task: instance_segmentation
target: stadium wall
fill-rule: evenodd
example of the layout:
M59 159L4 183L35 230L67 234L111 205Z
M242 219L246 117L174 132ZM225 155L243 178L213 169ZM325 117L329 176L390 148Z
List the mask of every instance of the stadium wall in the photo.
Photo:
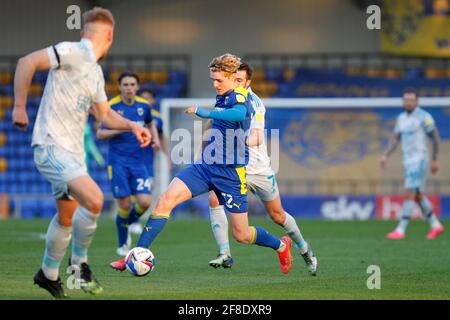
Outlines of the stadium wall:
M244 1L229 0L224 11L223 2L199 0L155 0L151 1L139 0L130 1L111 0L95 2L110 9L115 15L117 26L111 54L137 54L180 53L192 55L192 78L191 96L204 97L212 95L209 80L207 66L212 57L225 52L230 52L242 55L249 53L296 53L319 52L327 53L350 52L379 52L379 32L366 29L366 13L354 5L352 1L318 0L248 0ZM0 36L3 44L0 50L0 55L20 55L55 43L62 40L78 40L80 31L66 29L67 7L72 4L79 5L82 11L87 10L87 1L73 0L42 0L38 1L26 0L20 1L2 0L0 14Z

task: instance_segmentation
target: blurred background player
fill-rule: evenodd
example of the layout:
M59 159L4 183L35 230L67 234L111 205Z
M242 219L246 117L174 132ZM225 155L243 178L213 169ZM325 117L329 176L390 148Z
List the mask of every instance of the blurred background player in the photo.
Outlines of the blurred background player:
M215 110L193 107L186 109L186 113L213 120L211 127L213 132L204 150L201 163L196 163L186 167L177 174L170 184L167 190L162 194L139 239L137 247L148 248L165 226L173 208L185 201L214 189L221 205L226 205L232 224L233 236L239 243L255 244L277 250L282 270L285 274L292 268L291 241L287 236L282 241L260 227L249 226L247 210L248 206L246 177L245 166L248 162L248 148L245 141L254 110L248 100L248 91L241 87L237 88L237 84L235 74L241 63L239 58L228 53L213 59L209 65L210 75L217 93ZM111 267L120 270L125 270L125 261L121 260L111 263ZM227 138L229 134L233 134L233 147L227 146Z
M438 165L437 160L439 145L439 134L435 124L434 120L430 114L418 106L418 100L417 93L412 90L406 90L403 95L403 103L405 111L398 116L393 137L387 150L380 160L381 167L384 168L388 157L396 148L401 140L402 145L404 177L405 197L399 224L396 229L387 235L387 239L404 239L407 226L410 220L410 216L416 201L422 213L427 218L431 228L426 239L433 239L444 231L444 227L439 221L433 211L432 205L427 196L423 194L426 182L427 175L429 168L428 137L432 142L432 158L430 169L433 174L438 171Z
M125 72L118 77L120 95L109 101L111 108L126 118L140 126L148 126L154 139L151 147L142 148L131 133L120 130L112 130L104 128L102 123L97 131L97 139L109 139L108 173L114 198L117 200L118 210L116 221L118 240L117 254L123 256L127 254L131 241L129 237L128 226L136 221L151 206L151 188L153 176L153 149L159 151L159 141L155 126L152 120L151 109L148 101L136 95L139 88L139 77L131 72ZM135 198L134 204L131 196Z
M151 136L147 130L121 117L117 113L110 110L104 88L104 79L102 70L97 61L105 56L112 44L114 27L114 18L109 10L97 7L84 13L84 25L81 42L63 42L29 54L19 60L15 74L14 87L15 98L12 122L26 131L29 123L26 107L27 95L33 75L38 70L50 70L34 128L32 142L35 163L39 171L51 184L58 211L51 221L46 236L46 249L41 268L34 277L34 282L51 293L56 298L66 297L59 275L59 267L72 237L72 253L69 263L80 270L80 285L83 290L95 294L100 293L103 289L93 275L88 263L87 252L96 230L98 217L103 207L103 193L87 172L83 142L84 131L90 111L109 128L132 131L143 147L149 145Z
M163 132L163 123L160 112L159 107L156 101L156 95L152 90L148 89L143 89L139 91L139 96L143 98L148 101L151 107L152 122L156 128L158 135L160 147L162 151L166 156L166 161L168 161L168 168L172 168L173 165L170 159L169 150L169 143L166 137ZM129 232L140 235L143 230L141 223L139 221L139 216L135 215L135 221L131 220L128 228ZM152 154L151 161L145 163L148 165L148 170L153 177L154 167L154 162L153 149L149 149Z
M148 89L144 89L140 91L140 96L149 102L154 125L155 125L158 135L160 147L162 151L166 156L168 161L169 167L170 169L173 165L170 158L169 149L169 142L163 131L163 123L160 112L159 107L156 100L156 95L152 90Z
M317 259L314 255L310 246L304 239L294 218L283 209L277 184L275 174L270 165L270 159L267 152L267 147L264 135L266 109L262 101L250 88L253 70L249 64L243 61L235 74L238 85L247 89L249 93L249 100L255 111L255 115L251 121L250 132L247 142L249 149L249 161L246 167L246 174L247 184L249 188L263 203L272 220L277 224L281 226L294 242L294 245L299 251L306 263L312 275L316 275L317 267ZM221 266L225 268L231 267L233 263L230 250L228 235L228 223L226 214L223 205L220 205L215 192L210 192L209 198L211 225L216 242L219 246L220 252L216 259L211 260L209 263L212 267L217 268Z

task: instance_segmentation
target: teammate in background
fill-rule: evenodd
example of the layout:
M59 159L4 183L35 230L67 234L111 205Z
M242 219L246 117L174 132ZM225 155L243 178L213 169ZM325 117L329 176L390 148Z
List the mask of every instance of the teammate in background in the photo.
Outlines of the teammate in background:
M138 220L141 215L151 206L151 187L153 176L153 149L159 151L159 141L155 126L152 120L151 109L148 101L136 95L139 88L139 78L135 73L125 72L118 77L120 95L109 101L110 107L124 117L140 126L149 126L153 139L152 147L141 148L131 133L120 130L105 129L102 124L97 131L97 139L109 139L108 174L111 184L112 193L118 204L118 212L116 218L116 223L118 238L117 255L125 256L128 252L131 241L129 237L128 226ZM131 196L135 196L135 203L132 202Z
M427 236L429 240L433 239L444 231L444 227L439 221L433 211L432 205L428 198L423 194L426 182L427 174L429 166L428 137L432 142L432 159L430 167L433 174L438 171L438 165L437 161L439 142L439 134L435 124L434 120L430 114L418 106L418 100L417 93L412 90L406 90L403 95L403 103L405 111L398 116L393 137L387 150L380 160L380 166L384 169L388 157L396 148L401 140L402 145L404 177L405 197L399 224L396 229L387 235L387 239L404 239L406 230L414 204L414 200L419 206L422 213L427 219L430 224L431 228Z
M250 65L246 62L242 62L236 74L236 78L238 85L247 89L249 93L249 99L255 111L255 115L251 121L250 132L247 142L249 149L249 162L246 167L247 178L247 184L249 188L263 203L272 220L283 228L289 237L294 241L294 245L299 251L307 265L311 274L316 276L317 266L317 259L314 255L310 246L304 239L294 218L283 209L278 188L276 181L275 174L270 165L270 159L267 152L267 146L264 136L266 108L260 98L252 91L250 87L253 71ZM215 268L221 267L229 268L234 264L231 255L228 236L228 221L223 205L220 204L215 193L210 191L209 200L211 224L213 233L216 241L219 247L220 252L216 259L210 260L209 265Z
M142 147L148 146L151 138L149 131L122 117L115 112L110 110L104 89L104 79L101 67L97 62L106 55L113 41L114 19L110 11L97 6L83 14L84 26L81 34L82 38L80 42L63 42L29 54L19 59L15 74L14 85L15 98L12 119L14 124L25 131L29 124L26 108L27 95L33 75L37 70L50 70L34 128L32 142L34 149L34 160L39 171L51 184L58 211L51 221L46 236L46 249L41 268L34 277L34 282L57 298L66 297L59 275L59 267L72 237L72 251L70 263L74 269L79 267L80 285L83 290L95 294L100 293L103 289L93 275L88 263L87 252L93 238L97 225L97 220L103 205L103 195L99 187L87 173L83 143L83 137L89 111L107 126L115 129L132 131Z
M166 155L168 163L168 168L172 168L172 164L170 160L168 139L165 136L163 132L163 123L160 112L156 107L156 103L155 94L152 90L148 89L143 89L139 91L139 96L143 98L148 101L151 107L151 112L152 118L158 134L159 142L162 152ZM128 230L132 233L140 235L143 230L142 226L139 221L139 216L135 216L134 223L133 220L129 221L130 224ZM154 167L154 163L153 150L149 149L152 154L151 158L152 160L148 162L144 162L148 165L148 170L153 177Z
M144 89L140 91L140 96L145 99L149 102L151 107L152 107L151 111L154 123L157 130L161 149L167 157L169 164L169 168L173 166L170 160L169 147L169 143L167 138L163 132L163 123L160 111L156 104L156 98L155 94L152 90L148 89Z
M290 238L280 240L262 228L249 226L247 212L248 204L245 166L248 161L248 148L246 144L247 135L254 110L248 100L248 92L245 88L237 87L235 74L241 62L239 58L229 53L213 59L209 65L210 75L217 93L216 99L215 110L193 107L186 109L186 113L195 114L202 118L213 119L212 127L214 131L202 155L202 161L188 166L181 170L172 181L166 191L162 194L139 239L137 247L148 248L163 229L172 211L177 205L194 197L212 190L216 192L220 203L226 206L230 214L234 239L241 243L258 245L271 248L277 251L282 268L287 272L292 268L291 243ZM111 263L111 267L120 270L125 270L126 266L125 261L121 260ZM232 138L233 143L226 143Z

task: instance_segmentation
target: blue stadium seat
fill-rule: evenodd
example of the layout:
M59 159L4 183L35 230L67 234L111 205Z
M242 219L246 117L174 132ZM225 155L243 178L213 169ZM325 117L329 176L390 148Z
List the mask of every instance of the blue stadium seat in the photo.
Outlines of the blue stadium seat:
M282 69L274 69L270 70L267 70L265 73L265 77L267 81L273 81L279 83L285 82L284 81L284 76L283 78L284 72L284 70Z
M46 71L39 71L35 73L32 80L33 83L39 83L43 85L45 84L48 74L48 72Z
M12 85L0 85L0 95L9 96L13 96L13 94L14 90Z
M36 217L37 217L38 209L39 209L38 206L37 202L33 200L23 200L21 204L21 215L23 219L32 219Z

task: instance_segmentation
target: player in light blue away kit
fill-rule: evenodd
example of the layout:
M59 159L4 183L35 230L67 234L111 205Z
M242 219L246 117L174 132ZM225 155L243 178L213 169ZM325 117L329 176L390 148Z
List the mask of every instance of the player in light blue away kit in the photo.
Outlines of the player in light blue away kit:
M295 220L292 216L283 209L277 184L274 171L271 167L270 160L267 151L267 146L264 136L266 108L261 100L255 93L251 91L250 84L253 71L251 67L248 63L242 62L236 74L236 78L239 85L249 90L249 99L255 111L255 115L252 120L249 135L247 142L249 149L249 161L246 167L247 181L249 188L263 203L273 221L282 227L289 237L286 237L285 241L294 241L296 247L306 263L311 275L316 275L317 269L317 259L313 253L310 244L305 241ZM231 256L228 234L228 223L226 214L224 210L224 206L219 204L218 200L214 192L210 192L209 202L210 208L210 214L212 230L220 251L218 256L209 262L209 265L215 268L221 267L229 268L233 265L234 261Z
M163 229L174 207L191 198L212 190L217 194L220 203L226 206L230 216L234 238L239 242L247 244L255 244L277 250L281 267L289 271L292 266L291 243L279 239L260 227L249 226L248 219L247 187L245 166L248 161L248 148L246 142L252 116L255 112L248 100L248 92L245 88L237 87L235 74L241 62L235 55L225 54L212 60L209 66L211 78L217 93L215 109L211 110L192 106L185 111L189 114L195 114L203 118L213 119L211 135L202 155L201 163L190 165L181 170L170 184L167 190L162 194L137 243L137 247L148 248ZM126 262L122 259L111 263L111 267L120 270L126 270Z
M438 157L439 134L434 121L430 114L418 106L418 100L417 93L411 89L403 94L403 102L405 111L398 116L394 131L394 135L387 150L380 160L380 166L384 169L387 159L401 141L403 154L403 165L405 181L404 185L405 189L405 198L399 223L396 229L387 235L387 239L404 239L406 230L415 201L430 224L431 228L426 239L433 239L444 231L444 227L439 221L433 211L431 203L427 197L423 194L426 182L427 174L429 167L429 162L428 139L432 140L432 159L430 167L432 174L438 171L437 155Z
M118 211L116 218L116 223L118 238L117 254L123 256L128 253L131 240L128 230L129 225L136 221L151 206L151 187L153 176L153 149L159 151L159 141L154 124L152 121L151 108L148 101L136 95L139 88L139 79L137 75L131 72L126 72L118 76L120 95L109 101L111 108L127 119L141 126L148 126L153 137L152 147L141 148L139 144L129 132L107 129L102 126L97 130L97 138L102 139L109 139L108 172L113 196L117 199ZM131 196L135 196L135 203L132 202Z
M32 77L36 70L50 70L33 131L32 145L34 149L34 159L37 169L51 184L58 211L51 221L46 234L45 252L41 267L34 277L34 282L57 298L65 298L65 294L59 274L59 267L72 239L71 268L83 290L98 295L103 289L93 275L88 262L88 251L97 227L97 221L103 207L103 194L93 179L88 175L85 161L84 132L89 112L108 127L114 129L132 131L140 146L145 147L152 141L149 131L122 117L109 108L104 87L103 73L98 61L106 55L113 41L114 25L114 18L109 10L97 7L84 13L84 23L81 42L63 42L29 54L19 60L15 74L13 123L23 129L27 129L29 121L26 109L26 100Z

